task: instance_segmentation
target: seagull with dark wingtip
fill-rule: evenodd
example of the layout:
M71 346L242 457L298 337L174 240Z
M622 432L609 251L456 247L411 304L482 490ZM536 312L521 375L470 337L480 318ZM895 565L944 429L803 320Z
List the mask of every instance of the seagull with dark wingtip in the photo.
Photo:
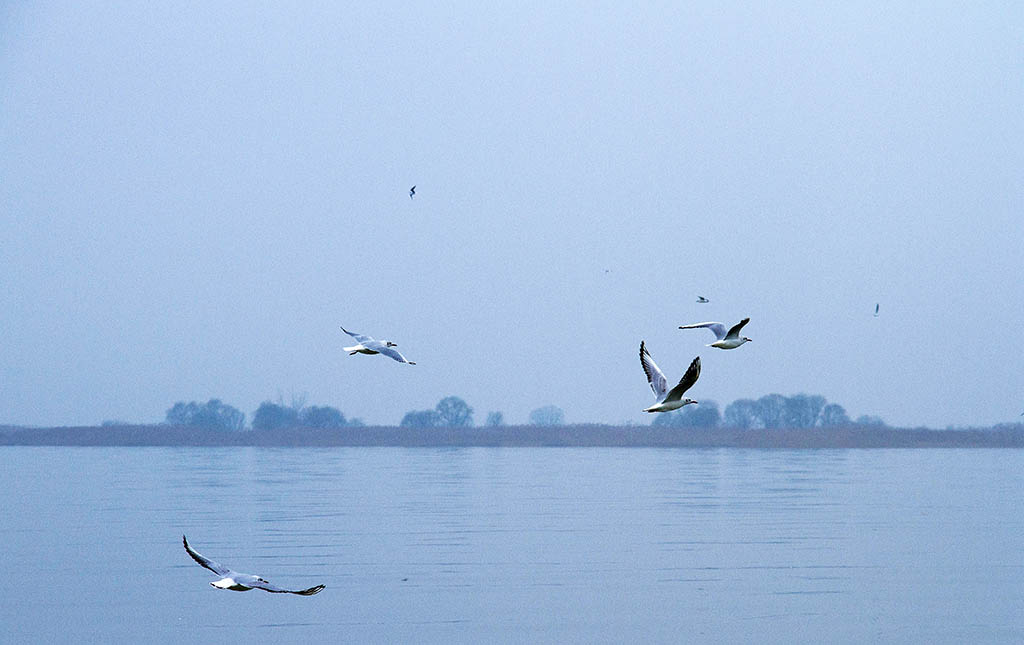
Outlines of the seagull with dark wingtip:
M209 559L195 551L189 544L183 534L184 548L192 559L205 568L222 577L210 583L215 588L242 592L257 588L272 593L287 593L306 596L317 594L325 588L323 584L301 590L290 590L277 587L259 576L236 572L216 562Z
M343 350L348 352L352 355L359 353L370 355L381 354L389 357L398 362L414 365L417 363L408 360L399 352L391 348L398 345L388 340L380 341L368 336L349 331L342 327L342 331L354 338L359 344L349 347L343 347Z
M699 356L694 358L689 367L677 385L668 391L666 378L647 350L644 341L640 342L640 359L649 384L656 397L656 404L643 410L650 413L671 411L699 402L682 396L686 391L692 387L699 377L701 365Z
M741 329L750 321L749 317L742 320L727 331L724 325L719 322L706 322L680 326L679 329L685 329L706 328L713 332L717 340L707 346L722 349L734 349L751 340L750 338L738 336Z
M415 195L416 186L414 184L410 189L409 193L410 199L413 199Z

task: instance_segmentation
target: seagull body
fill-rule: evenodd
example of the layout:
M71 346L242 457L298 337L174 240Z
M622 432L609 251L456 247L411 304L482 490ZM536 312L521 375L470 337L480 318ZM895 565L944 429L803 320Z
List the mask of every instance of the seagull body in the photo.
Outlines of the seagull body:
M253 575L236 572L203 556L191 548L183 534L183 544L187 552L198 564L222 577L210 583L214 587L221 589L244 592L256 588L273 593L288 593L307 596L317 594L326 587L322 584L304 590L288 590L273 585L261 577Z
M734 349L753 339L742 337L739 334L743 326L749 322L749 317L742 320L727 331L724 325L718 322L706 322L680 326L679 329L684 329L707 328L713 332L717 340L706 346L722 349Z
M416 185L412 186L409 192L410 199L412 199L414 198L416 186L414 186Z
M656 404L643 410L650 413L671 411L684 407L685 405L698 403L697 401L682 396L698 379L701 367L700 357L695 357L679 382L673 389L667 391L667 380L646 349L644 341L640 343L640 359L648 381L657 399Z
M344 327L340 327L343 331L358 341L358 344L350 347L345 347L342 349L352 355L359 353L370 355L382 354L402 363L413 365L417 363L408 360L399 352L391 348L398 345L390 341L379 341L368 336L348 331Z
M702 296L698 296L697 303L708 303L710 302L706 297Z

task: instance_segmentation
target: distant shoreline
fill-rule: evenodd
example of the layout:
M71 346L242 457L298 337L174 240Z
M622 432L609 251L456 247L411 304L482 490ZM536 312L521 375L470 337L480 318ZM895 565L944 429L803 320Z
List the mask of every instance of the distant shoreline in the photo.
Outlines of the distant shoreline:
M268 432L252 431L229 431L167 425L33 428L0 426L0 446L222 447L241 446L274 447L616 447L794 449L949 448L1024 448L1024 423L984 429L946 430L851 426L833 428L787 429L674 428L643 426L617 426L581 424L549 427L530 426L423 428L371 426L330 429L291 429Z

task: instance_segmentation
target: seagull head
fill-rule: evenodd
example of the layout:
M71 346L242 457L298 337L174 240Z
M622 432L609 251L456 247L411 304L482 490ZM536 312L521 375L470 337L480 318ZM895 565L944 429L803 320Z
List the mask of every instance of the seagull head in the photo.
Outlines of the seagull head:
M396 347L397 345L397 344L390 341L385 341L387 347Z
M683 402L683 406L690 404L698 404L698 401L688 398L684 397Z
M752 339L748 337L742 337L742 339L746 342L752 342Z

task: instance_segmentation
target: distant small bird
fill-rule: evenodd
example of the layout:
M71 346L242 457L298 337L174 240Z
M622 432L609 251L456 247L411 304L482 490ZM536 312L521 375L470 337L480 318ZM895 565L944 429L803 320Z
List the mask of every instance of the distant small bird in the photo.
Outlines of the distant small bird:
M710 302L706 297L702 296L698 296L697 303L708 303Z
M342 325L341 330L358 341L359 344L349 347L344 347L343 350L348 352L352 355L359 353L370 355L378 354L379 353L389 357L399 362L414 365L417 363L407 360L399 351L390 348L398 346L389 340L378 341L368 336L348 331Z
M712 331L717 338L716 342L710 344L707 346L722 349L733 349L738 347L747 342L753 341L752 339L738 336L740 331L749 321L750 317L744 319L727 331L724 325L718 322L706 322L680 326L679 329L685 329L706 328Z
M413 197L414 199L416 186L415 185L410 189L409 194L411 200Z
M879 315L879 305L877 302L876 305L874 313L874 317L878 317Z
M656 404L643 410L648 413L665 412L678 409L690 404L697 404L696 400L683 397L684 393L693 386L699 377L701 366L700 357L695 357L677 385L666 393L667 381L663 373L658 367L649 353L646 349L644 341L640 343L640 359L649 384L656 397Z
M288 590L273 585L261 577L249 574L235 572L226 567L203 556L191 548L183 534L183 542L185 550L198 564L222 577L210 583L215 588L244 592L256 588L273 593L288 593L306 596L317 594L325 588L323 584L302 590Z

